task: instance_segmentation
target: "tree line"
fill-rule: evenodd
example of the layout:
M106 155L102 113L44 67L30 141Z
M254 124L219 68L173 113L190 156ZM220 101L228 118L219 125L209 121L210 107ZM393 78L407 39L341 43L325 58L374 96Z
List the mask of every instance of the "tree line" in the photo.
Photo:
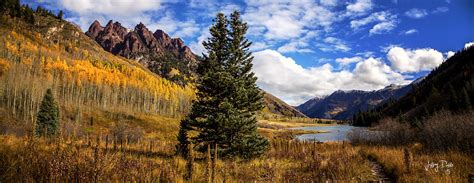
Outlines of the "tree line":
M15 17L20 18L28 22L29 23L35 23L35 14L37 14L43 16L49 16L54 17L61 20L63 19L64 13L62 10L59 11L57 15L56 15L50 10L40 7L42 6L37 6L36 10L34 10L27 4L22 5L19 0L4 0L0 1L0 11L2 15L8 15L12 17Z

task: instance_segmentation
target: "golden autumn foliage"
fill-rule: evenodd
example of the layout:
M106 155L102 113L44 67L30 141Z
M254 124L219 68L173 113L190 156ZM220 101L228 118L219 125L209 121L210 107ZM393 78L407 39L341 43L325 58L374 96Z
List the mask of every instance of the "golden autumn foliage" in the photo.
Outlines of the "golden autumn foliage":
M182 87L152 73L137 63L108 53L96 47L84 47L84 43L90 40L71 40L62 42L57 40L49 41L45 39L37 32L23 32L19 30L12 30L0 29L1 36L0 41L0 97L2 97L0 104L8 109L15 115L29 121L33 122L41 97L47 88L52 88L61 105L76 108L97 108L110 111L118 111L148 114L155 114L173 117L179 117L187 112L195 95L194 87L189 85Z
M1 76L6 72L7 72L10 66L9 62L8 62L5 60L4 59L0 59L0 76Z

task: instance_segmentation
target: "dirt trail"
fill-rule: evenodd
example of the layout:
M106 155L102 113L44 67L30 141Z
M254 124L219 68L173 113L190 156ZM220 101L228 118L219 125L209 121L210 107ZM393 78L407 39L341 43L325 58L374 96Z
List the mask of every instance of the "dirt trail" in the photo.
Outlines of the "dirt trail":
M376 179L377 182L383 182L385 183L396 182L386 174L383 168L383 166L376 161L370 158L369 159L369 164L372 170L372 174Z

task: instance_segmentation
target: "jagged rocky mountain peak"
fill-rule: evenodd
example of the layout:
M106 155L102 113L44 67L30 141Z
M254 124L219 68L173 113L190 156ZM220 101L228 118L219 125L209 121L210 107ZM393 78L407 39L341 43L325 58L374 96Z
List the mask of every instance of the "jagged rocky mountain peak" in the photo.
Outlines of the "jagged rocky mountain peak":
M88 36L94 40L107 51L127 58L136 60L153 72L181 84L185 83L186 77L193 75L194 71L197 66L198 58L184 42L181 38L172 38L165 32L159 29L154 32L148 29L143 22L138 23L132 30L127 29L118 22L117 23L110 19L104 28L97 20L93 22L86 34ZM173 70L177 70L184 75L176 76L177 75L170 76L169 73Z

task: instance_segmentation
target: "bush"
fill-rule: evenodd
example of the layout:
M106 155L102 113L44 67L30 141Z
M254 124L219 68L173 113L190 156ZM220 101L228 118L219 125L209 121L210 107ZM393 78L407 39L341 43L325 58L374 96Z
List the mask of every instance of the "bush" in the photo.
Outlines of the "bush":
M112 135L114 136L117 141L124 141L128 139L128 141L134 143L136 142L144 136L145 132L141 127L133 127L124 122L118 122L111 130Z
M422 130L420 133L420 139L423 144L427 147L434 150L444 150L455 149L460 150L466 152L473 152L474 146L474 113L472 112L460 115L453 115L452 113L445 111L441 111L430 118L426 121Z
M370 129L372 130L358 129L354 130L348 133L348 137L351 142L355 144L384 145L392 145L394 146L412 144L417 142L422 143L425 150L437 151L458 150L463 152L472 153L474 149L474 120L474 113L472 112L461 114L452 114L451 112L441 111L424 121L419 128L411 128L409 124L399 122L390 118L384 119L376 126Z
M351 142L357 144L368 144L389 145L400 145L412 142L415 138L415 134L414 130L410 128L409 124L401 123L396 121L391 118L386 118L381 121L378 125L368 130L362 128L356 129L348 133L348 137Z

